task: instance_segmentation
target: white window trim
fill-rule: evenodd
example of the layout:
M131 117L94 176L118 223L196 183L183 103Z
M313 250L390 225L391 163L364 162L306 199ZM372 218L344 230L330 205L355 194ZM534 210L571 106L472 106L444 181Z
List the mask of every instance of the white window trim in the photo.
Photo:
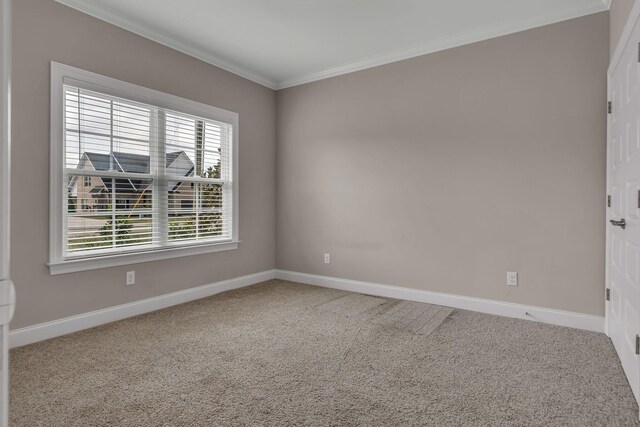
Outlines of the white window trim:
M50 151L50 255L48 264L51 275L138 263L236 249L239 242L238 226L239 216L239 179L238 167L239 115L233 112L94 73L51 61ZM230 241L207 243L196 243L188 246L156 248L132 253L114 253L106 255L81 258L65 259L63 253L64 188L63 183L64 157L64 125L63 120L64 84L105 94L213 120L232 124L233 129L232 150L232 237Z

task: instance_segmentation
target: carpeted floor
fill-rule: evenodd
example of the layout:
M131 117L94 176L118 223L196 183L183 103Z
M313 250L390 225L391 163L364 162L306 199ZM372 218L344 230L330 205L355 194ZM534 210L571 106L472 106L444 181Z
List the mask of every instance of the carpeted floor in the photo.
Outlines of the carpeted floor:
M638 425L638 409L609 339L605 335L513 319L361 295L276 280L14 350L11 354L11 426L224 426L228 425L311 426L489 425L544 426L558 425L597 426Z

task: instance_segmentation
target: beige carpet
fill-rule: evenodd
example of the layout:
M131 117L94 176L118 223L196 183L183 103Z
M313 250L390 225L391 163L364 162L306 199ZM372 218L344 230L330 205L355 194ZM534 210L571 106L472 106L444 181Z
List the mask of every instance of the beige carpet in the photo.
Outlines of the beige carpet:
M280 281L265 283L14 350L11 354L11 426L222 426L231 425L272 426L305 425L386 426L411 425L617 426L638 425L638 409L609 339L604 335L531 322L356 294Z

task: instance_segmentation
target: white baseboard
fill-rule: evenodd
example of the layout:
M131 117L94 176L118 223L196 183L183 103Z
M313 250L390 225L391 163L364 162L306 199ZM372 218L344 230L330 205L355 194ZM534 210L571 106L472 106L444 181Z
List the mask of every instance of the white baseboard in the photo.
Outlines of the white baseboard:
M364 282L282 270L269 270L257 273L120 305L10 331L9 341L11 349L17 347L75 332L202 298L226 291L241 288L275 278L313 285L385 297L415 301L440 305L498 315L511 317L604 333L604 317L484 299Z
M387 285L295 272L283 270L276 270L275 275L279 279L377 296L421 302L509 317L529 320L603 333L605 321L605 317L505 302L450 294L433 292Z
M244 287L275 278L275 269L265 271L188 289L133 302L60 319L11 331L9 335L10 348L21 346L75 332L119 320L202 298L226 291Z

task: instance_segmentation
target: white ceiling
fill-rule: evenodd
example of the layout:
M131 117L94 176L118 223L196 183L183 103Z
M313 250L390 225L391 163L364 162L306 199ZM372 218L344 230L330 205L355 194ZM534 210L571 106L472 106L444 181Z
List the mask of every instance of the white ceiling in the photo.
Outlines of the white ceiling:
M265 0L56 0L62 3L272 88L277 89L296 85L519 31L594 13L609 9L609 0Z

